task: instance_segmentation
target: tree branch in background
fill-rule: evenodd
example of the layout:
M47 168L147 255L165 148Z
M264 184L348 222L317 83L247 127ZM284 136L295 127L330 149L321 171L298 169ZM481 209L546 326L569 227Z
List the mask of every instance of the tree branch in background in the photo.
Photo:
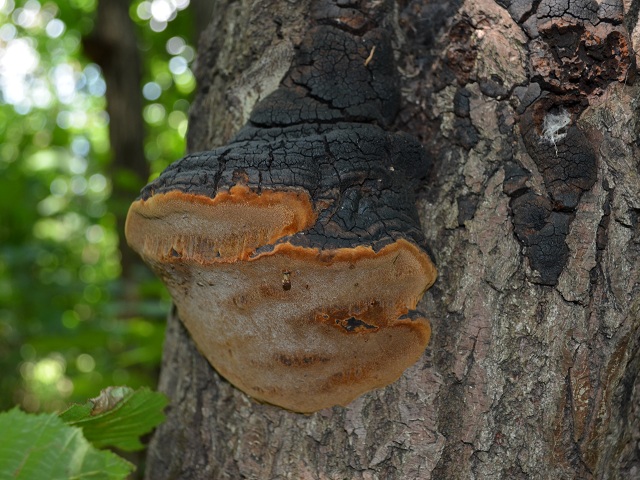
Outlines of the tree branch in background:
M132 278L133 266L141 263L138 257L127 245L123 234L125 217L131 198L135 197L148 178L150 170L145 159L143 143L145 133L142 112L141 74L142 70L135 25L129 17L130 0L103 0L98 3L96 25L91 35L84 39L84 48L87 55L102 68L107 88L107 111L110 117L109 128L112 154L112 177L113 187L110 210L116 215L122 268L122 278L125 283Z

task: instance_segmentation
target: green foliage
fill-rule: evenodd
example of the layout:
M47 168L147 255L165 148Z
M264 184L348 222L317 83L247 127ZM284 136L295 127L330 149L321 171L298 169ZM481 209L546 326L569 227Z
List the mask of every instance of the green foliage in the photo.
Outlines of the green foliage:
M110 387L102 391L100 396L80 405L74 405L60 414L61 418L70 425L81 427L86 438L97 448L114 447L126 451L140 450L144 447L138 437L149 432L166 419L162 411L168 402L164 395L145 388L134 390L128 387Z
M139 437L149 432L165 419L163 411L168 402L165 396L145 388L134 390L128 387L108 387L97 397L82 404L72 406L60 414L28 414L16 408L8 412L0 413L0 479L49 480L82 479L124 479L134 470L134 466L111 452L98 450L105 447L114 447L126 451L143 449Z
M112 167L105 97L105 85L100 68L82 55L82 38L93 30L97 0L0 0L0 370L0 411L17 403L29 411L53 411L72 401L80 401L105 386L126 383L134 387L155 384L169 299L164 287L145 269L137 269L133 279L122 279L115 216L108 203L115 179L124 175ZM146 95L144 114L149 132L144 142L152 177L183 153L189 100L195 84L189 66L193 56L192 40L183 33L192 31L188 11L174 11L174 17L158 24L150 14L150 1L132 1L131 14L137 25L144 61L144 81L139 90ZM187 5L184 0L172 3Z
M67 425L55 414L28 414L16 409L0 414L0 479L32 480L97 479L123 479L135 469L133 465L109 451L99 451L86 440L80 428Z

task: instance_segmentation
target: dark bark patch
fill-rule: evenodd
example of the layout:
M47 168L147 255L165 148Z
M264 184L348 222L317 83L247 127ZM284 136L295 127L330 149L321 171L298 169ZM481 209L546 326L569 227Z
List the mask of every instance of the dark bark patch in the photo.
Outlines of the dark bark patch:
M532 12L535 12L541 0L497 0L498 4L507 9L512 17L516 22L521 23L528 19Z
M519 86L514 89L514 96L517 101L515 106L516 110L516 113L521 114L534 102L541 96L542 91L540 85L537 83L533 82L525 86Z
M475 30L470 21L466 19L462 19L452 26L448 33L449 41L445 56L445 63L444 68L450 71L460 86L466 85L470 81L470 77L475 66L477 55L477 48L473 43L473 34Z
M511 204L515 234L522 245L532 268L538 273L532 281L546 285L555 285L568 259L569 250L565 240L577 206L584 192L592 188L597 178L597 163L595 151L587 137L575 123L575 118L583 111L582 98L544 96L529 107L520 118L520 130L527 150L542 176L546 189L546 195L535 194L528 186L529 173L520 166L512 163L506 165L503 192L512 197Z
M507 8L513 19L520 24L532 40L529 44L533 80L541 83L549 90L559 93L569 93L585 95L601 94L609 83L616 82L632 82L636 71L635 57L629 33L632 29L624 26L625 8L622 1L600 2L592 0L499 0L500 4Z
M462 118L456 117L453 122L453 142L467 150L471 150L479 142L479 135L470 118Z
M393 51L388 33L379 29L371 30L361 37L357 37L337 28L328 26L318 26L304 38L285 82L287 86L299 86L305 89L308 99L317 101L317 106L340 111L342 120L375 121L384 125L390 124L399 107L399 81L393 60ZM292 104L288 116L292 115L298 105ZM279 110L272 110L272 115L280 114L281 105ZM261 108L269 107L267 102ZM287 124L284 119L280 124Z
M516 197L523 193L528 189L527 182L530 177L530 173L519 165L512 162L509 162L504 166L505 176L503 183L503 192L510 197Z
M544 179L547 191L555 203L555 209L569 211L575 209L583 192L589 190L596 182L597 168L595 153L586 136L575 124L574 116L571 110L572 106L554 105L552 99L542 99L532 106L521 119L521 129L527 151L536 164Z
M525 254L529 261L531 268L537 272L539 277L531 279L535 282L545 285L556 285L559 277L568 259L569 249L565 241L573 215L566 213L554 212L551 202L547 199L531 191L512 200L511 205L515 234L525 248Z
M561 93L576 93L587 95L600 93L612 82L632 82L635 76L635 62L629 37L624 27L601 23L596 28L580 22L555 19L545 22L539 26L540 37L531 42L532 55L531 60L537 79L551 90Z
M400 24L404 29L412 44L422 47L431 47L436 37L441 30L446 25L447 21L453 17L463 3L461 0L455 0L443 2L426 2L423 0L411 0L402 11L400 15Z
M458 88L454 96L454 101L453 106L455 115L459 117L466 118L470 118L470 101L471 93L465 88Z
M610 200L611 199L607 198L603 206L603 215L599 223L596 236L596 247L599 252L601 257L602 252L605 248L608 242L608 230L610 219L611 211Z
M473 218L475 214L479 200L479 196L474 194L469 194L458 198L457 202L458 206L458 222L459 226L464 226L465 222Z
M508 96L509 92L505 85L503 79L496 75L492 75L491 77L487 78L482 78L478 81L481 92L485 95L489 97L499 99L503 99Z

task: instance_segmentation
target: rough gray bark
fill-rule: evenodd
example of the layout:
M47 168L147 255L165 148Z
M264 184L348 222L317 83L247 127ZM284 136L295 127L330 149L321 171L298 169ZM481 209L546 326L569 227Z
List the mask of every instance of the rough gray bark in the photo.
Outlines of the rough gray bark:
M274 478L399 478L636 478L640 473L640 352L640 174L638 87L632 83L635 70L633 44L638 50L638 3L467 1L439 5L417 1L399 4L388 14L397 27L396 48L403 79L403 107L395 126L420 138L436 160L419 202L424 230L439 269L439 279L421 303L433 323L433 338L422 359L391 386L362 396L349 405L302 416L255 402L220 378L199 354L175 315L170 316L160 388L172 399L167 422L155 433L148 455L147 478ZM222 145L244 123L254 103L277 87L308 24L310 2L261 1L217 2L215 19L201 41L197 73L201 88L191 113L190 151Z

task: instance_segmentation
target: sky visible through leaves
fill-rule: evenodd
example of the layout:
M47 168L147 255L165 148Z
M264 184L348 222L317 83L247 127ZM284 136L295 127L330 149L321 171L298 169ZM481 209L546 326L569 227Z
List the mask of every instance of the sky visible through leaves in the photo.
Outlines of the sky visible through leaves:
M91 33L95 20L97 0L0 0L0 370L0 411L17 404L29 411L52 411L93 396L108 385L155 386L169 299L162 285L141 265L132 279L122 280L115 215L109 204L113 181L120 172L114 170L111 154L105 96L106 87L101 68L83 56L82 39ZM189 0L132 1L130 16L136 25L144 72L140 91L143 96L146 137L142 141L152 177L184 153L190 95L196 87L191 67L194 56Z

